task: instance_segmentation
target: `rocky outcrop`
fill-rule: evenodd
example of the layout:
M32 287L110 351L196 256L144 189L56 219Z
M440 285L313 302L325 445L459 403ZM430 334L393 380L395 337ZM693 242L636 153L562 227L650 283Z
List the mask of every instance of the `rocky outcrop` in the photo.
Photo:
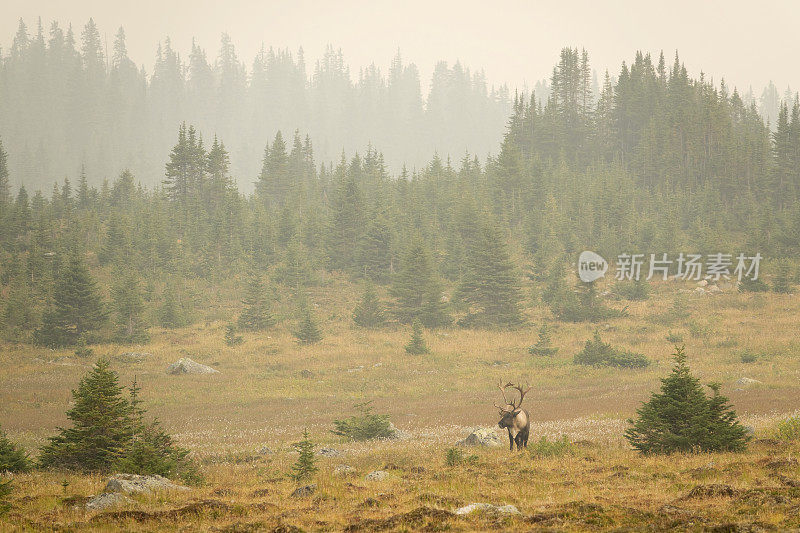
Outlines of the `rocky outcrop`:
M167 374L177 375L186 374L215 374L220 372L217 370L203 364L197 363L189 358L182 358L174 363L170 364L166 370Z
M522 513L514 506L510 505L498 506L487 503L473 503L460 508L455 511L455 515L467 515L476 512L495 514L500 515L504 514L509 515L518 515Z

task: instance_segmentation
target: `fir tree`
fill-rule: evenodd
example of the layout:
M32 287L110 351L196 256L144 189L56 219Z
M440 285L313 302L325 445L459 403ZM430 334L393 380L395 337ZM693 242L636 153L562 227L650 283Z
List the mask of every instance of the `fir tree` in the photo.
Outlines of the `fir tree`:
M787 294L792 292L792 277L791 266L788 261L783 260L778 263L773 281L773 285L772 287L773 291L778 293Z
M123 457L125 449L132 435L133 429L130 422L130 404L122 395L123 388L119 385L117 373L110 369L110 362L101 358L88 373L82 378L77 389L72 391L74 406L66 413L73 426L66 429L59 428L59 434L50 438L50 442L41 449L39 460L41 466L46 468L60 467L85 471L108 471L116 461Z
M165 290L163 296L163 301L159 311L159 321L161 326L168 329L173 329L186 326L188 322L185 312L178 297L176 290L171 284Z
M745 429L739 422L735 413L727 403L727 398L719 394L719 385L710 384L713 394L710 398L706 396L698 379L693 377L687 364L684 347L676 347L675 363L671 375L661 379L662 384L660 393L652 393L650 400L637 409L638 419L628 421L632 425L625 433L626 438L636 450L644 454L660 454L678 452L688 453L695 452L744 451L749 439Z
M145 343L149 338L147 328L142 319L142 314L144 310L144 303L138 275L133 271L128 271L120 274L117 281L112 288L112 297L113 305L116 315L116 324L118 328L117 341L124 343Z
M42 327L36 332L37 343L54 347L75 345L80 338L97 330L103 325L106 319L106 314L95 283L82 259L75 253L60 272L54 288L51 308L44 314Z
M237 329L235 324L227 324L225 329L224 340L225 344L231 347L236 346L243 343L244 339L243 336L237 334Z
M149 422L145 420L146 411L142 406L142 401L139 396L141 389L135 379L129 390L130 395L129 404L129 420L131 435L120 457L114 464L114 469L121 472L143 475L160 475L166 477L180 476L184 481L193 482L198 481L198 476L195 466L188 458L189 450L177 446L170 435L163 431L158 420L154 419Z
M295 338L302 344L306 345L318 343L322 338L322 334L312 313L309 304L305 302L301 304L301 316L298 328L294 333Z
M516 327L524 323L521 308L523 297L521 292L518 272L508 252L505 237L497 225L489 221L486 215L473 240L469 244L467 256L467 268L455 297L469 305L468 314L459 321L459 325L467 327L499 327L503 328Z
M23 473L29 471L31 467L30 461L28 455L23 449L13 442L9 440L4 431L0 430L0 473L4 472L17 473Z
M551 346L551 336L546 323L543 323L539 330L537 342L529 348L529 353L533 355L542 356L553 356L559 349Z
M238 326L240 330L253 332L265 330L275 325L276 322L271 309L271 303L265 286L259 273L253 272L250 276L247 287L247 291L243 300L243 308L238 319Z
M429 353L429 350L423 336L423 328L421 322L418 320L414 320L412 327L412 336L409 342L405 347L406 352L413 355L420 355Z
M0 517L7 513L11 509L11 505L9 501L9 497L13 491L13 480L11 479L4 480L0 476Z
M386 324L385 310L383 305L379 299L374 287L369 283L363 295L361 300L353 312L353 319L356 324L362 327L373 329L380 328Z
M420 320L423 325L429 328L443 327L451 324L451 318L448 313L446 303L442 301L442 290L434 266L427 250L420 240L415 240L404 255L399 272L395 277L391 290L391 294L395 299L395 306L394 313L400 322L406 324L412 323L416 319Z
M291 479L297 482L305 481L312 478L317 471L314 449L315 446L311 440L307 430L305 430L301 441L292 445L299 452L299 456L292 468Z

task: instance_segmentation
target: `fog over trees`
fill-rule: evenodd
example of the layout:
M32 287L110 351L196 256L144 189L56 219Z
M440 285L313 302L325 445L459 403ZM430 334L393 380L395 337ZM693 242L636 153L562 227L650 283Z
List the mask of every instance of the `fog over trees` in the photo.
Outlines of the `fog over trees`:
M482 156L496 151L512 104L507 86L490 87L482 71L472 72L462 64L437 63L430 81L424 84L415 65L404 60L399 50L386 73L374 65L352 73L341 52L330 46L318 62L307 65L302 51L278 50L265 46L254 59L238 57L232 37L223 34L220 43L208 49L194 42L188 56L181 56L169 39L154 44L155 62L151 73L137 66L127 53L124 28L120 28L111 43L104 43L99 29L91 19L81 30L61 27L56 22L44 29L40 21L30 29L22 19L9 50L0 50L0 134L12 156L9 163L14 180L35 188L49 186L55 178L74 177L84 165L90 183L96 184L128 167L144 184L160 183L164 160L169 152L177 125L184 121L193 124L209 143L214 134L223 139L231 153L232 175L243 189L251 191L265 143L280 129L288 137L297 129L313 138L318 162L337 161L343 150L350 156L370 143L382 152L390 169L399 170L402 164L421 167L435 154L459 156L469 150ZM428 94L422 94L422 85L429 85Z

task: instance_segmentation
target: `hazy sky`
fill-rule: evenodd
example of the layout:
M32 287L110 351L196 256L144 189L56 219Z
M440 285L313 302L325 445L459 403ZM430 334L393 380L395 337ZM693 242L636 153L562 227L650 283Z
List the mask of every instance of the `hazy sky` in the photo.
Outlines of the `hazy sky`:
M79 29L93 16L111 46L114 33L121 24L126 28L130 56L150 72L158 40L168 36L185 58L194 36L212 59L216 55L221 32L228 32L248 67L261 44L305 50L309 71L328 43L342 50L355 78L359 67L374 62L385 72L398 46L405 59L418 64L426 86L435 60L460 61L471 68L483 67L491 84L507 83L514 88L548 76L562 46L585 47L599 75L607 68L615 75L623 59L629 62L637 48L655 54L663 49L670 63L676 48L693 76L702 70L718 82L721 77L745 91L751 84L758 93L772 78L782 94L787 85L800 89L800 0L747 1L612 1L504 1L492 6L490 2L469 0L441 2L432 1L340 0L335 2L283 1L138 0L131 2L104 0L0 0L0 43L6 51L21 16L33 32L38 15L47 26L52 19Z

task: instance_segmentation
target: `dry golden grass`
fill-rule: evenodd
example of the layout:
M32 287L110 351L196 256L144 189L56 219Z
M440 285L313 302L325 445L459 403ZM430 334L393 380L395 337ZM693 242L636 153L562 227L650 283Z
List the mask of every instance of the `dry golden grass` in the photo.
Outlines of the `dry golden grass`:
M138 378L148 408L183 445L193 449L206 477L206 484L189 492L139 497L134 506L98 514L74 509L70 499L98 493L104 483L102 477L43 472L17 476L12 512L0 521L0 529L189 530L257 531L292 525L307 530L462 530L551 528L573 530L618 528L701 529L725 523L744 523L781 528L800 527L800 470L796 462L769 459L797 456L799 447L761 438L746 453L646 458L628 450L622 438L625 422L670 369L672 346L665 339L669 332L683 337L692 370L704 381L718 381L743 420L766 438L774 421L800 409L800 299L784 295L723 294L714 296L679 293L693 286L674 282L656 284L650 301L630 304L628 317L596 325L554 323L553 342L560 350L553 358L535 358L526 352L547 312L539 308L529 310L530 327L510 332L446 330L425 333L432 354L411 357L402 350L410 335L408 328L367 331L355 328L349 318L360 289L336 277L312 292L326 338L316 346L302 347L293 342L291 320L265 334L246 335L244 344L231 348L221 340L233 306L221 304L208 313L214 320L176 331L153 331L153 342L141 347L95 346L95 354L110 356L125 385ZM71 350L54 351L19 345L1 345L0 356L0 424L12 438L33 451L65 421L71 391L92 361L77 358ZM445 466L445 451L472 427L496 424L497 381L528 380L533 387L525 402L534 419L531 442L544 435L580 441L574 455L543 459L502 449L479 450L477 463L455 467ZM343 443L330 433L331 421L352 413L352 404L371 399L377 412L386 412L409 437L399 441L364 444ZM341 458L321 458L316 493L308 498L289 498L294 486L285 476L296 456L289 449L306 427L318 445L331 445L344 452ZM596 327L611 344L647 354L655 363L643 371L575 367L570 361ZM501 519L490 516L453 517L448 512L472 501L516 505L524 516ZM216 367L220 375L167 376L164 368L182 356ZM142 350L154 354L140 363L122 362L119 353ZM390 477L380 483L363 480L368 471L388 468ZM341 478L332 473L340 462L354 466L356 474ZM687 316L669 315L675 298L685 299ZM727 486L721 495L702 488L685 498L694 487ZM745 350L759 355L754 363L743 363L739 355ZM735 382L745 376L763 383L744 387ZM65 496L61 480L69 480ZM258 453L267 446L274 454Z

